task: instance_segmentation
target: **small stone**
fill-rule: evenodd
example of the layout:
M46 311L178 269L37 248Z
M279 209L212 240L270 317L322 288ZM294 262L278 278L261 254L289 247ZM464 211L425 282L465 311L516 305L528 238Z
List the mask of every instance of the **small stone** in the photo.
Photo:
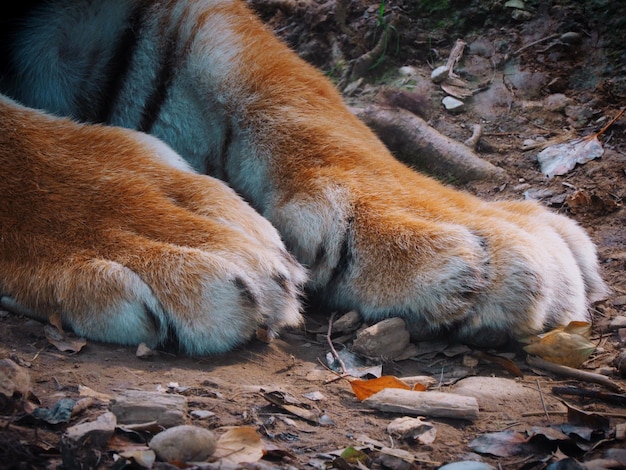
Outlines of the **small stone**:
M509 0L503 5L507 8L519 9L523 10L525 9L525 5L523 1L521 0Z
M350 332L356 330L359 326L361 322L361 318L359 312L355 310L352 310L343 315L333 323L333 333L339 333Z
M0 392L9 398L16 397L26 397L30 388L30 376L27 370L19 366L9 358L0 360Z
M112 436L115 430L117 422L115 415L110 412L106 412L98 417L95 421L87 422L68 427L63 437L63 441L66 445L70 445L76 447L83 445L88 441L90 446L98 448L103 447Z
M533 17L532 16L531 12L519 9L514 9L511 14L511 18L517 21L524 21L529 20Z
M432 423L425 421L424 422L422 417L414 417L407 416L403 417L397 418L388 424L387 431L391 436L409 441L416 441L422 444L428 445L433 443L436 437L436 429Z
M415 67L411 66L403 66L399 68L399 75L407 77L408 76L412 76L416 74L417 73L417 69Z
M93 462L93 468L101 457L101 449L104 448L109 440L114 434L117 421L115 415L110 412L106 412L98 417L96 420L75 425L67 428L61 439L60 446L60 451L63 463L63 468L77 468L77 462Z
M566 32L561 35L559 39L563 42L567 44L574 45L580 44L582 42L582 38L580 34L575 32Z
M455 98L450 96L443 97L442 103L446 110L453 113L456 113L464 111L466 105L461 101Z
M564 112L567 106L569 106L573 101L562 93L554 93L545 98L544 103L545 108L549 111L556 112Z
M158 351L154 350L150 348L144 343L140 343L137 348L136 353L136 357L140 359L152 359L158 356L159 355Z
M194 410L190 412L191 416L198 419L207 419L212 417L216 415L215 413L207 410Z
M443 65L436 68L431 72L431 81L434 83L440 83L442 82L448 77L449 71L447 66Z
M389 359L394 359L404 354L410 342L410 335L404 320L400 318L395 317L386 319L367 328L359 332L353 343L353 348L355 352L369 357L383 357Z
M149 446L156 454L159 460L167 462L201 462L207 460L214 452L216 448L216 440L214 435L211 431L197 426L187 425L181 425L166 430L158 434L149 442Z

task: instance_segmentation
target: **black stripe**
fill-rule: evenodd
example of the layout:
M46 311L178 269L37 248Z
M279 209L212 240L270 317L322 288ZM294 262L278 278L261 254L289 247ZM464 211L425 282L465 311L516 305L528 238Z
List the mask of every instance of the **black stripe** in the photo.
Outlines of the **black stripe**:
M242 278L236 277L233 282L239 291L242 300L244 305L249 308L258 308L259 303L256 297L250 288Z
M328 289L333 289L350 268L354 259L350 244L353 220L351 217L348 221L347 226L341 245L339 258L331 274L328 284Z
M179 34L181 18L176 26L172 35L165 39L167 45L163 57L162 66L157 77L153 91L147 99L141 116L137 130L149 133L157 119L163 104L167 98L168 90L175 76L175 66L179 64L180 58L175 54L176 50L179 45Z
M212 175L225 181L229 181L227 167L229 156L230 149L233 139L233 130L230 122L226 119L225 124L224 137L222 143L220 152L220 168L215 169Z
M129 72L131 63L136 50L144 14L148 4L146 1L141 1L136 4L134 9L129 17L126 29L118 41L113 56L107 65L107 69L109 73L107 82L103 86L99 105L96 107L97 111L94 117L95 122L107 123L111 121L112 115Z

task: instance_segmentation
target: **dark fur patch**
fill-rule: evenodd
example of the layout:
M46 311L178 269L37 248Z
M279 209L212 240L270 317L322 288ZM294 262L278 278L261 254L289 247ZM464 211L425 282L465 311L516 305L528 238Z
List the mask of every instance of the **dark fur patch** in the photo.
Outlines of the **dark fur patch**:
M250 288L243 279L238 277L233 280L233 282L236 286L240 292L241 296L243 299L245 305L252 308L256 308L259 304L257 299Z

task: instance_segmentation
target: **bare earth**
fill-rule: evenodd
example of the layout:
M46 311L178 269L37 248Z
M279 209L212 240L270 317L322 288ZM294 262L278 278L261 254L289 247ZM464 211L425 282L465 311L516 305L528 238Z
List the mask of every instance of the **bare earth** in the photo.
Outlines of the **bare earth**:
M378 412L356 399L347 379L332 380L335 374L327 369L326 355L330 350L322 332L328 325L328 314L313 312L305 330L288 332L270 345L255 341L227 355L204 358L188 358L162 352L148 359L137 358L134 348L90 342L77 353L61 352L47 341L42 324L5 312L0 316L0 359L10 357L27 369L31 379L31 391L40 401L39 407L53 407L62 397L80 398L79 385L114 397L125 390L168 391L186 395L189 413L187 421L223 434L224 427L252 425L265 440L283 451L246 468L435 468L450 462L479 459L497 468L541 468L568 455L582 463L597 460L626 447L626 441L615 438L626 422L625 401L612 403L605 399L555 395L551 387L566 385L603 392L615 392L597 384L557 376L526 364L526 354L518 346L507 351L524 376L515 378L509 369L467 350L446 354L425 344L417 344L419 353L409 360L381 361L384 375L403 377L430 375L436 380L432 390L454 391L455 381L466 376L491 376L514 380L530 393L497 398L498 389L479 402L479 418L471 421L425 417L437 429L434 443L422 444L389 437L387 425L402 414ZM594 133L608 123L626 103L625 49L614 46L615 15L600 16L601 7L584 9L575 2L559 2L556 6L531 9L528 18L513 21L510 9L501 8L476 19L469 10L446 14L434 10L431 24L420 19L407 2L388 3L386 13L397 15L398 51L393 34L385 57L347 99L352 103L380 102L377 93L382 86L402 89L417 95L430 124L442 133L462 142L470 136L473 123L484 126L477 150L482 157L508 171L508 181L470 183L462 188L488 199L521 199L528 195L541 197L542 202L582 223L597 244L605 279L613 291L607 299L594 307L593 342L598 347L582 369L602 373L625 391L626 381L616 368L615 358L624 350L626 331L610 330L609 322L626 314L626 217L622 205L626 180L626 117L620 118L598 138L605 149L603 157L578 166L567 174L549 179L541 173L536 160L537 150L522 151L524 140L538 141L564 135L569 127L577 137ZM328 51L333 42L348 59L360 56L375 45L379 2L353 1L343 30L326 16L335 2L285 13L276 9L261 9L265 19L300 53L338 78L342 70L328 58L313 55ZM21 410L0 413L0 468L54 468L62 462L59 452L60 438L67 426L94 419L108 408L102 400L65 423L53 425L24 418ZM534 426L555 428L569 421L562 400L582 410L603 414L609 421L603 436L584 448L543 439L539 444L514 455L498 457L488 453L474 453L469 443L486 433L513 430L529 433ZM443 65L458 36L468 44L456 71L468 80L486 87L467 101L467 111L453 116L441 107L442 89L430 82L431 66ZM323 425L311 423L271 404L263 395L263 390L284 390L305 404L316 407L333 422ZM369 460L361 463L337 458L333 452L368 445L368 439L412 453L414 463L391 457L369 442ZM544 41L505 62L504 55L534 41L569 31L579 32L582 42L573 46ZM566 110L548 111L545 97L558 92L570 99ZM113 468L116 452L107 446L98 449L100 468ZM75 468L88 468L89 450L74 457ZM626 468L624 455L620 464L614 463L574 468ZM208 410L215 414L203 420L192 416L191 411ZM411 76L399 76L398 67L405 65L415 67ZM303 395L320 391L322 399L314 402ZM458 17L466 17L463 27L450 25ZM335 347L340 350L350 345L350 338ZM155 468L177 468L163 464L155 464ZM127 461L128 468L143 468Z

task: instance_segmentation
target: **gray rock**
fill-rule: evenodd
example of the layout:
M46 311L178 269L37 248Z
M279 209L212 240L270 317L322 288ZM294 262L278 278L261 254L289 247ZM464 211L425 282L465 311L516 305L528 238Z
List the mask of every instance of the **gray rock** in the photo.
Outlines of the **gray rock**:
M359 332L353 343L353 348L355 352L370 357L383 357L389 359L394 359L398 357L403 356L410 342L410 334L403 319L395 317L386 319L367 328Z
M185 397L181 395L135 390L128 390L121 393L112 400L110 405L110 409L116 416L119 422L125 424L134 424L154 421L166 428L178 425L184 424L187 410L187 405Z
M156 454L159 459L166 462L202 462L209 458L214 452L216 448L216 440L214 435L211 431L197 426L187 425L181 425L166 430L158 434L150 441L149 446Z
M26 397L30 388L30 376L27 370L19 366L9 358L0 360L0 392L9 398L13 397L13 396Z
M448 76L449 72L448 67L444 65L445 66L440 66L434 69L431 73L431 81L434 83L440 83L444 81Z
M446 110L450 112L455 113L461 112L465 110L465 104L461 101L455 98L450 96L443 97L442 103Z

